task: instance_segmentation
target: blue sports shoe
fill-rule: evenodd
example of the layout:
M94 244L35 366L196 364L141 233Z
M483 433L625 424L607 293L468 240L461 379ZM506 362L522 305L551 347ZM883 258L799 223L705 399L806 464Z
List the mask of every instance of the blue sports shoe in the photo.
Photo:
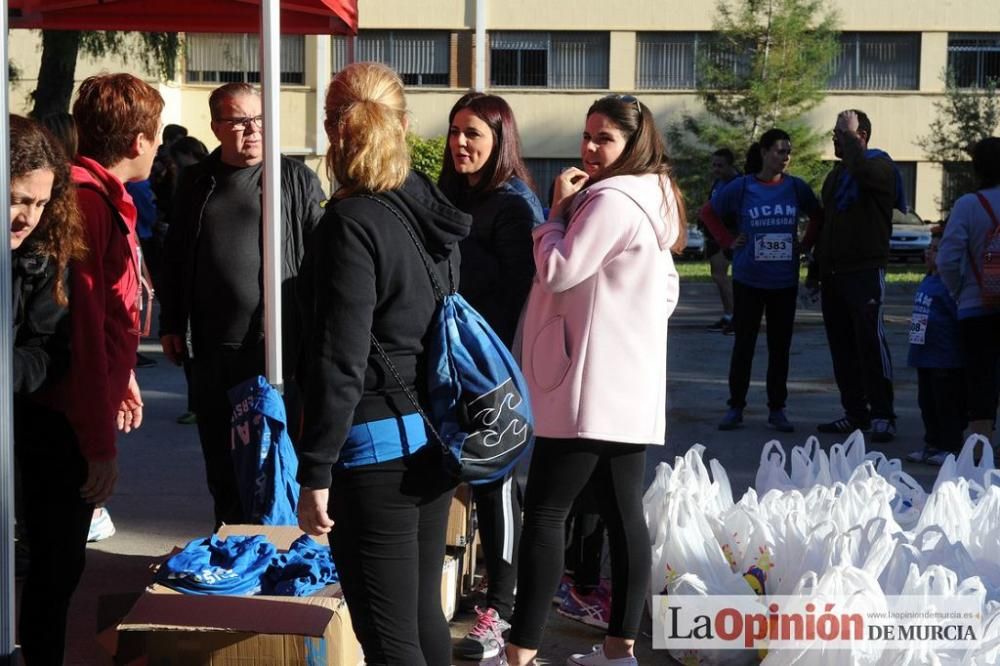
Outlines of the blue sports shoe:
M779 432L794 432L794 427L787 418L783 409L775 409L770 411L768 420L768 424Z
M742 427L743 419L743 408L730 407L718 425L718 429L721 431L730 431Z

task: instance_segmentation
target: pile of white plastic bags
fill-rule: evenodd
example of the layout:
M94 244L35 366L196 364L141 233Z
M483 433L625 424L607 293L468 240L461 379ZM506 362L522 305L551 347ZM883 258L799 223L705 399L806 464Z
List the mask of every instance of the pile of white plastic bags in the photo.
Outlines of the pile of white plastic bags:
M932 664L979 666L1000 664L1000 471L993 469L993 454L986 439L971 437L959 455L947 458L929 495L902 467L900 461L876 452L866 453L863 435L858 431L826 452L812 436L803 446L794 446L788 456L780 443L773 441L764 446L754 486L735 502L727 474L718 460L703 461L704 446L695 445L672 465L661 463L643 501L653 552L651 594L686 595L812 595L819 593L863 598L876 607L888 595L916 595L931 600L967 594L982 607L983 635L978 648L959 653L919 648L866 653L827 649L818 644L803 650L774 650L762 658L765 665L878 664L897 666ZM672 651L672 656L685 664L754 664L763 656L754 650ZM973 462L977 442L985 448L980 463Z

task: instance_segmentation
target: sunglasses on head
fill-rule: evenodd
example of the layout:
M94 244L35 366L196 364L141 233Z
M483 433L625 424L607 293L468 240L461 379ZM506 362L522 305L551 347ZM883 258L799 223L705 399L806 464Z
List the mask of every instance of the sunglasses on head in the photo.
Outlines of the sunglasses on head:
M601 99L620 101L629 104L634 105L635 109L641 113L641 107L638 99L632 95L614 94L610 94Z

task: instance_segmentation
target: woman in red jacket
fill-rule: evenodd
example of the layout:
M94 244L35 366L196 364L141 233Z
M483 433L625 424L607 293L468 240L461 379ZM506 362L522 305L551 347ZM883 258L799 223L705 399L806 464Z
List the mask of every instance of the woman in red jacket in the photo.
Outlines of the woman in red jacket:
M154 88L129 74L108 74L87 78L79 88L73 111L79 130L79 153L69 171L83 217L83 235L88 252L70 265L70 362L67 374L40 393L38 401L26 402L15 425L22 475L31 554L30 571L23 592L19 639L26 664L62 664L69 602L84 570L87 540L93 508L112 494L117 477L116 427L127 432L142 424L142 402L133 371L140 332L139 309L139 272L135 236L135 208L123 182L147 178L158 144L163 100Z

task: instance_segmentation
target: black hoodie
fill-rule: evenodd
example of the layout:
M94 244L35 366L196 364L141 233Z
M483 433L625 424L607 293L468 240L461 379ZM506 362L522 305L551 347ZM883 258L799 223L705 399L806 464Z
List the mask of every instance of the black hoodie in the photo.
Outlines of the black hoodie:
M298 481L306 488L329 488L333 468L352 425L411 413L415 411L371 346L370 331L375 334L410 390L422 394L424 340L437 304L428 273L403 224L386 207L363 196L353 196L329 203L324 216L309 242L300 275L299 300L304 320L305 341L297 375L303 396L304 412L303 433L297 445L299 456ZM455 208L427 178L413 171L400 189L377 195L407 218L434 262L441 284L447 286L450 260L456 282L460 264L457 243L470 232L472 218Z

